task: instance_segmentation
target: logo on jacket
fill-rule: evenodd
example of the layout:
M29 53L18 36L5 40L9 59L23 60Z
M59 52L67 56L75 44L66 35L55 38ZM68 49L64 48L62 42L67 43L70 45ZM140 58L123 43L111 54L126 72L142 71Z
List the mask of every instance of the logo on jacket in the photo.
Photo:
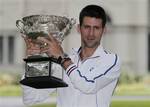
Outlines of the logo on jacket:
M94 67L91 67L89 70L90 72L94 70Z

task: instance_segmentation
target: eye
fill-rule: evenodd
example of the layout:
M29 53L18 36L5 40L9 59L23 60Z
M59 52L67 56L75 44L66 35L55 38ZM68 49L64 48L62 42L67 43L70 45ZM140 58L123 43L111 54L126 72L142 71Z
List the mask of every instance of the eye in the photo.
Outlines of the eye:
M90 28L90 26L82 26L86 29Z
M98 26L93 27L98 30L101 28Z

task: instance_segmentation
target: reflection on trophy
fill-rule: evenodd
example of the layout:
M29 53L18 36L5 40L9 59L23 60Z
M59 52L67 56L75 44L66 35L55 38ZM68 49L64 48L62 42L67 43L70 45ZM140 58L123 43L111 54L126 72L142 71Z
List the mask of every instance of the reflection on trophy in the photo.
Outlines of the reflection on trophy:
M22 84L36 88L51 88L62 87L66 87L68 86L63 80L63 70L61 66L60 67L60 63L59 59L51 58L53 57L48 57L46 53L42 53L44 54L38 54L30 56L23 60L26 62L25 69L25 78L19 82ZM22 20L18 20L16 21L16 25L20 31L22 33L29 38L31 38L33 42L34 43L38 44L41 47L48 45L45 43L40 43L35 39L40 36L47 38L48 38L49 33L50 34L56 38L61 44L64 38L64 37L68 35L72 27L75 23L75 21L74 19L70 19L66 17L51 15L30 15L32 16L23 17Z

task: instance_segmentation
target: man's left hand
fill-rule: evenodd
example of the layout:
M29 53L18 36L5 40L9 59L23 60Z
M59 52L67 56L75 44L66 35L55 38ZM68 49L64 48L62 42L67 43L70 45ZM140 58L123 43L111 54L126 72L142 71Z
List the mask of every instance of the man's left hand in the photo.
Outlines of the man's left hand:
M40 37L36 38L43 43L44 43L48 44L44 47L42 47L41 52L44 53L48 53L46 54L50 57L53 57L57 59L60 57L58 56L63 56L63 52L64 53L62 48L60 42L57 42L59 41L55 39L52 35L48 35L48 38Z

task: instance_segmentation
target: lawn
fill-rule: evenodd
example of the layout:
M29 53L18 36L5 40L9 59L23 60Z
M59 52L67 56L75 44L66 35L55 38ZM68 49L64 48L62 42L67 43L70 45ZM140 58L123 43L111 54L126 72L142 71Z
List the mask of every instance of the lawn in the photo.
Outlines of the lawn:
M142 83L135 83L133 84L122 84L116 87L115 91L115 95L122 95L120 96L125 95L130 95L128 96L132 95L132 96L136 95L140 96L138 95L149 95L150 97L150 85Z
M0 96L21 96L21 92L22 94L21 89L20 85L2 85L4 86L0 86Z
M150 107L150 100L145 100L147 101L112 101L112 103L110 107ZM36 105L31 107L56 107L56 105L54 104L46 104L44 105Z
M121 96L124 95L149 95L150 97L150 86L146 84L138 83L134 84L124 84L117 86L117 87L114 94L117 95ZM0 96L21 96L21 86L19 85L15 85L17 86L13 85L2 85L4 86L0 86Z
M111 107L150 107L150 100L146 100L148 101L113 101L111 105Z
M142 84L138 83L139 84L125 84L117 86L116 90L115 91L115 95L136 95L134 96L139 95L150 95L150 89L149 85ZM141 100L135 101L136 100L130 101L121 101L113 100L111 106L112 107L150 107L150 100L148 101L142 101L144 100L140 101ZM8 85L4 86L0 86L0 96L22 96L21 88L20 85L15 86L13 85ZM54 104L46 104L44 105L35 105L31 107L56 107L56 105Z

